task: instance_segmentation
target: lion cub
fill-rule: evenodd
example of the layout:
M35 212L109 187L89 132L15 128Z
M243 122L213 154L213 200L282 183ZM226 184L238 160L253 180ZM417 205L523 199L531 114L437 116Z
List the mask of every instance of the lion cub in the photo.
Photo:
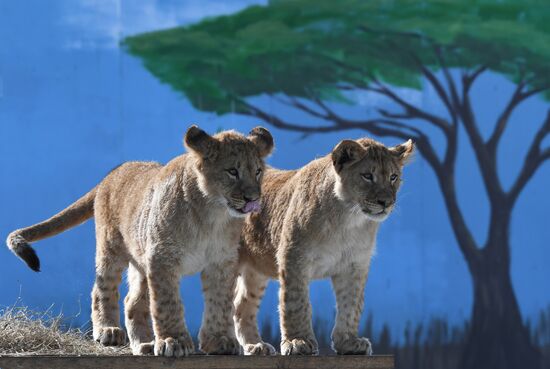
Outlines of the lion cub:
M248 213L259 210L260 185L264 166L263 160L273 149L272 135L265 128L255 127L247 137L233 131L227 131L211 136L196 126L191 126L185 135L184 142L190 152L174 159L165 165L149 162L128 162L115 169L97 186L73 204L44 222L12 232L7 239L8 246L35 271L39 271L39 260L29 243L60 233L95 216L97 245L96 258L96 279L92 294L93 338L105 345L121 345L127 340L119 322L118 289L123 271L128 267L129 292L125 299L126 326L133 354L144 354L153 351L155 355L180 357L194 352L194 345L185 323L179 287L180 276L201 272L205 305L203 320L199 335L200 351L211 354L239 354L240 347L235 335L232 313L232 300L236 274L239 234L244 218Z
M281 354L318 354L318 346L312 327L308 285L312 279L331 277L337 301L336 323L332 332L332 347L339 354L372 354L371 344L367 338L358 337L358 326L363 307L363 293L380 222L387 218L394 207L401 180L402 169L413 151L412 141L390 148L370 139L364 138L356 141L346 140L339 143L329 155L313 161L299 170L287 171L267 169L263 183L262 210L246 219L242 234L239 265L240 275L237 283L234 318L239 341L248 355L274 354L276 349L261 340L256 323L257 309L269 277L280 281L279 304L281 335Z

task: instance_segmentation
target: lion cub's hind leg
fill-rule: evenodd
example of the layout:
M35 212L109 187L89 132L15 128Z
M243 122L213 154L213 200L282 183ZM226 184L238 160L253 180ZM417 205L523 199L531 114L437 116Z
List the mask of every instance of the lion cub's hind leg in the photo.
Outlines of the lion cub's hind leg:
M143 276L131 263L128 270L128 278L129 290L125 300L125 323L133 355L140 355L153 354L154 343L154 339L151 322L149 302L149 295L147 281L144 275Z
M99 226L96 229L97 246L96 253L96 278L92 293L92 309L93 339L106 346L116 346L126 344L126 335L124 331L120 326L119 305L119 293L118 289L122 278L122 274L129 262L124 250L122 237L115 231L107 231Z
M276 350L272 345L262 340L259 333L257 323L257 312L268 281L268 278L254 271L249 267L242 267L240 275L237 280L236 290L234 303L235 307L234 321L238 339L243 348L245 355L276 355Z

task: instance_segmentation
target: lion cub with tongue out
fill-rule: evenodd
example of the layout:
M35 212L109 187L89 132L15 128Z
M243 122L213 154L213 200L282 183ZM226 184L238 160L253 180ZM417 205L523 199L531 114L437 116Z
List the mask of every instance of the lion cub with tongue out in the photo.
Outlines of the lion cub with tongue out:
M379 225L390 213L394 207L401 180L402 169L413 151L412 141L393 147L387 147L373 140L365 138L354 141L346 140L339 143L329 155L313 161L299 170L287 171L267 169L262 186L262 210L246 219L241 238L240 261L240 275L237 283L234 317L239 341L248 355L275 354L275 349L260 338L256 322L257 309L268 279L278 279L280 283L279 304L281 335L281 353L285 355L318 354L318 345L312 328L309 284L311 280L330 277L336 294L337 306L336 322L332 334L332 347L339 354L372 354L369 339L358 336L358 326L363 307L363 293Z
M251 212L258 211L265 157L273 150L273 138L265 128L256 127L246 137L234 131L225 131L212 136L193 125L185 134L184 143L190 152L174 159L165 165L148 162L128 162L115 169L97 186L70 206L49 219L35 225L12 232L8 237L8 247L34 270L39 271L39 260L29 243L60 233L95 216L97 246L96 253L96 278L92 294L93 338L105 345L122 345L127 340L119 322L118 289L123 271L129 266L128 274L129 290L125 300L126 326L133 354L145 354L154 351L155 355L180 357L194 352L194 345L185 323L179 285L181 276L201 272L205 303L203 320L199 335L200 350L209 354L239 354L240 347L235 335L232 313L232 303L238 253L239 235L244 217Z

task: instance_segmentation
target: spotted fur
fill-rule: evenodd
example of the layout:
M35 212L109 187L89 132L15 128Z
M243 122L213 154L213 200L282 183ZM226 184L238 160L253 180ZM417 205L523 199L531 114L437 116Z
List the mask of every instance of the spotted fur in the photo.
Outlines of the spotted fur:
M281 337L281 353L285 355L317 354L318 346L312 327L308 285L312 279L331 278L337 301L336 323L332 333L332 347L339 354L372 354L369 339L358 336L358 326L363 307L363 293L379 225L393 209L400 184L402 168L413 151L412 141L389 148L373 140L361 139L356 141L346 140L339 143L329 155L313 161L302 168L294 171L268 170L263 183L263 207L261 212L248 218L242 231L239 264L240 273L235 299L235 322L239 341L248 355L265 355L275 353L275 349L260 338L256 322L256 313L268 279L278 279L280 283L279 302Z
M238 354L240 350L233 325L232 296L235 284L239 234L245 215L242 210L248 202L258 202L264 165L263 159L273 149L273 139L266 129L257 127L246 137L232 130L211 136L193 125L186 134L184 142L190 152L174 159L165 165L149 162L128 162L115 169L95 188L79 200L50 219L33 226L14 231L8 236L7 245L34 270L39 270L39 261L30 243L62 232L95 216L97 246L96 251L96 278L92 294L93 338L105 345L119 345L125 343L126 335L119 322L118 289L124 269L128 268L129 292L125 299L125 317L129 340L134 354L148 354L180 357L194 352L194 345L185 323L179 285L181 276L200 272L204 291L205 311L199 335L199 349L208 354Z

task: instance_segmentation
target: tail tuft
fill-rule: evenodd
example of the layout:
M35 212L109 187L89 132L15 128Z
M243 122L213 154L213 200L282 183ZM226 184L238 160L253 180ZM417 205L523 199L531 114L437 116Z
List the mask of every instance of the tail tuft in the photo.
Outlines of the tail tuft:
M10 234L7 239L7 243L8 247L34 271L39 272L40 270L40 261L35 251L27 241L16 231Z

